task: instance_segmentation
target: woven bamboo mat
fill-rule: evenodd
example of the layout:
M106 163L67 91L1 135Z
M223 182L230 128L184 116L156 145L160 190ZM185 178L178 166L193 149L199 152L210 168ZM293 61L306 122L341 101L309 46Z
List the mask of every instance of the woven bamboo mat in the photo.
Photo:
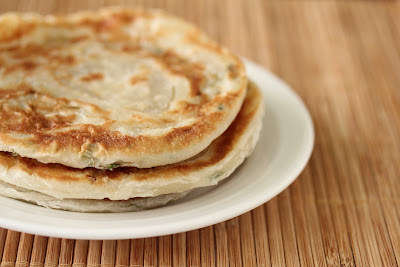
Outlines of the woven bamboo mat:
M316 134L315 148L310 162L302 174L288 189L266 204L241 216L219 224L190 232L155 238L133 240L97 241L67 240L37 236L5 230L0 230L0 244L1 266L86 266L271 266L397 266L400 261L400 28L400 3L388 1L284 1L241 0L207 1L97 1L75 0L71 1L0 1L0 11L12 10L62 13L79 9L114 4L124 4L159 7L194 22L216 39L238 53L264 65L289 83L305 101L314 119Z

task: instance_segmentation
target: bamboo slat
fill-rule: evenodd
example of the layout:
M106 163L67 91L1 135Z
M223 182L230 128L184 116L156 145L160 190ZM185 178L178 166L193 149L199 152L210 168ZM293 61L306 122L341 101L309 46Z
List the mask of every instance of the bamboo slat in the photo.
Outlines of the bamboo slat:
M118 267L125 266L129 266L130 245L130 240L118 240L117 242L116 261L115 266L120 266Z
M118 243L114 240L104 240L102 244L101 264L101 266L109 267L115 265L116 247L116 243Z
M143 266L144 262L143 258L144 254L144 239L134 239L132 240L131 241L130 260L130 266Z
M161 236L163 237L159 237L159 251L158 258L160 267L161 266L172 266L172 244L171 240L173 238L170 236Z
M173 262L173 266L185 266L186 264L186 234L184 233L178 233L180 234L175 234L172 236L173 240L173 244L172 251L173 251L172 256Z
M101 265L102 245L102 241L96 240L90 240L89 243L87 259L87 266L90 267L97 267Z
M72 266L77 267L79 267L86 266L87 262L88 255L88 251L89 241L87 240L76 240L75 243L73 258L73 262Z
M28 266L30 265L30 261L32 250L34 236L30 234L22 233L20 237L20 241L19 243L17 255L16 262L15 266L19 266L21 267Z
M195 230L186 233L187 256L187 266L200 266L201 262L200 261L200 241L199 230Z
M227 233L228 247L228 252L229 266L236 266L238 267L243 266L242 263L241 247L239 223L239 218L236 217L226 222Z
M0 228L0 266L73 266L77 267L140 266L384 266L399 266L400 260L400 93L400 3L395 1L333 1L205 0L194 1L176 0L73 0L69 1L31 0L0 1L0 11L38 11L44 13L64 13L77 10L112 5L125 5L161 8L191 21L236 53L258 62L286 81L303 99L310 111L315 125L315 147L309 164L300 176L289 188L267 203L243 215L218 224L189 232L154 238L109 241L72 240L30 235Z
M74 247L75 240L67 239L62 239L61 244L59 261L58 266L62 267L71 266L73 261Z
M214 230L212 226L211 226L200 229L200 237L201 245L200 243L201 257L201 266L215 266L215 250L214 243L215 245L214 236Z
M157 266L158 262L157 252L158 250L158 242L157 238L153 237L154 238L149 238L145 239L144 244L144 261L143 265L146 266Z
M216 265L219 266L228 266L229 264L228 244L227 237L226 225L225 222L224 222L214 226L215 235L216 261Z
M18 232L13 231L9 230L6 237L4 250L1 265L3 267L9 266L13 266L16 261L16 259L20 237L20 233Z
M32 250L31 254L30 263L29 265L32 267L36 267L43 266L45 261L46 253L48 242L48 237L40 236L36 235L34 238Z

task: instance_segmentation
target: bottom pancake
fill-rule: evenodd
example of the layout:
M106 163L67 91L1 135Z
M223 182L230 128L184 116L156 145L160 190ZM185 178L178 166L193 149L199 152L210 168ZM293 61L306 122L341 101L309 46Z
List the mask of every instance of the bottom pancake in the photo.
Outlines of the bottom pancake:
M174 201L187 195L188 191L180 193L174 193L156 196L157 197L133 198L126 200L112 200L104 199L100 200L86 199L59 199L37 192L30 190L17 187L0 181L0 195L3 196L25 201L26 202L36 204L44 207L63 210L81 212L124 212L137 211L151 209L167 204L169 202Z
M93 168L79 169L64 166L60 164L44 164L32 159L20 157L7 152L0 152L0 178L9 188L0 190L0 195L36 202L37 204L54 208L69 209L65 203L96 203L90 211L109 211L100 203L113 202L110 200L127 201L124 205L131 207L129 203L137 202L154 203L141 206L148 208L155 207L157 202L162 205L171 200L178 198L179 194L195 188L214 185L229 176L250 154L256 145L262 125L263 107L263 97L259 90L253 83L249 83L247 94L242 107L235 120L225 132L211 143L209 147L197 155L187 160L173 164L151 168L143 169L131 167L122 167L111 170L101 170ZM37 201L33 198L29 199L32 194L39 198L44 196L48 198L47 202ZM15 186L13 194L4 192L11 192L11 186ZM111 211L121 211L116 209Z

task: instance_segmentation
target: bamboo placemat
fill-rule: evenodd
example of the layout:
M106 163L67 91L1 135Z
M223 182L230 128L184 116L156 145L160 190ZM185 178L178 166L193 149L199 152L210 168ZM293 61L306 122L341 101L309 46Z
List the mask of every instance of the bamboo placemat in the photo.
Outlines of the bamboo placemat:
M62 13L79 9L114 4L160 7L196 23L217 40L238 53L264 65L290 84L305 101L314 119L316 134L315 148L310 162L300 177L285 191L266 204L241 216L219 224L190 232L161 237L135 240L97 241L69 240L30 235L2 229L0 235L1 266L113 266L285 266L396 266L400 260L400 134L400 3L388 1L284 1L241 0L207 1L75 1L0 1L0 11L12 10Z

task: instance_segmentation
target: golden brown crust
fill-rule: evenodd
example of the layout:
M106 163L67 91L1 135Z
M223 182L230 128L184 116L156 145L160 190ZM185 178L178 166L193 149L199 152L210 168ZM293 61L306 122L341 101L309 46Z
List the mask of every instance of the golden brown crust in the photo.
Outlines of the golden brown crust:
M21 155L38 159L43 162L54 162L80 168L91 166L104 169L111 163L118 162L123 165L147 167L173 163L195 155L226 129L237 113L243 100L247 81L243 64L225 49L214 43L192 26L158 11L111 9L96 12L57 17L48 17L15 15L0 17L0 72L3 79L0 83L0 150L16 152ZM129 64L124 59L131 57L142 65L127 77L126 81L112 80L110 74L97 70L104 52L108 56L107 60ZM112 107L106 102L113 97L112 90L138 90L144 100L132 100L133 104L122 98L123 106L114 100ZM175 31L182 35L177 47L167 37ZM160 83L172 92L169 100L163 91L153 93L161 88ZM6 30L9 20L18 21L17 26ZM90 52L87 48L100 47L102 53ZM158 23L163 25L150 34L146 34ZM208 66L203 56L216 61ZM111 70L114 76L119 74L118 70ZM140 34L130 33L131 28ZM130 69L128 64L121 69ZM184 80L189 85L186 91ZM110 80L114 81L113 85L107 84ZM150 93L142 89L149 87ZM78 95L81 87L83 96ZM169 106L163 103L170 100ZM181 94L188 94L181 99ZM169 157L174 152L175 158Z

